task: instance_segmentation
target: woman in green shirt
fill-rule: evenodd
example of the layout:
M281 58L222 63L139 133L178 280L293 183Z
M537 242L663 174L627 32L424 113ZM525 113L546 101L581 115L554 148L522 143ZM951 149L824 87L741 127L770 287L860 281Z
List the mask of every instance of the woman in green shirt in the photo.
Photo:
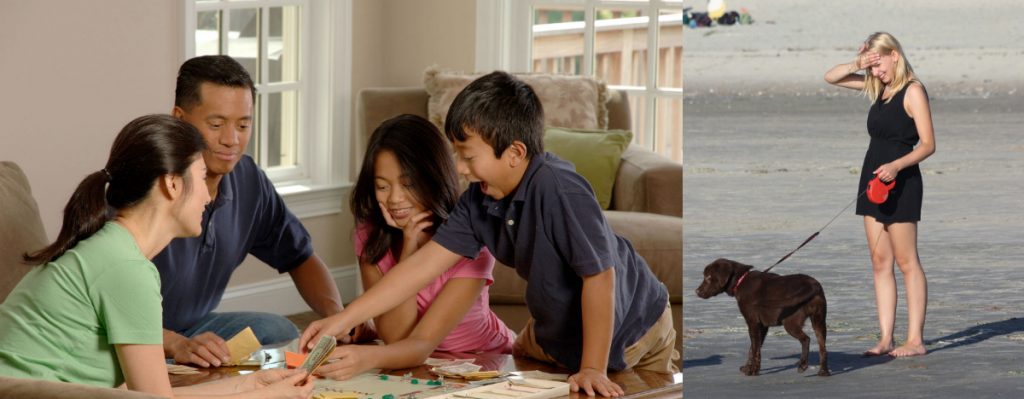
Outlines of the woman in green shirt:
M162 312L159 274L150 260L174 238L199 235L205 206L211 200L205 187L206 167L201 153L206 147L200 134L189 124L167 115L149 115L132 120L115 138L106 167L87 176L75 190L65 209L62 228L55 243L23 257L28 264L40 265L28 273L0 307L0 375L62 381L109 387L125 384L128 389L172 397L201 397L206 395L303 398L312 395L312 383L299 371L269 370L195 386L171 389L165 364L162 342Z

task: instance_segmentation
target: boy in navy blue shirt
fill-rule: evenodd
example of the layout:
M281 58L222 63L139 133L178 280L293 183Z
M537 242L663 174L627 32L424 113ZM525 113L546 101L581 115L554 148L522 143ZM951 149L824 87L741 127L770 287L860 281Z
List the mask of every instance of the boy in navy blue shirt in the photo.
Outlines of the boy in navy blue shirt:
M578 371L567 378L573 390L612 396L622 395L622 388L607 378L607 370L620 370L631 367L664 372L676 372L679 354L673 348L675 336L666 290L627 240L612 233L589 184L574 169L571 164L543 151L543 108L530 86L505 72L495 72L475 80L456 97L447 116L444 130L456 149L458 171L472 183L428 244L396 266L402 272L389 274L339 314L313 323L303 334L300 343L309 347L323 334L339 336L361 322L395 306L464 257L474 257L485 245L498 260L517 269L517 273L528 281L526 301L532 318L517 339L515 353L554 363Z

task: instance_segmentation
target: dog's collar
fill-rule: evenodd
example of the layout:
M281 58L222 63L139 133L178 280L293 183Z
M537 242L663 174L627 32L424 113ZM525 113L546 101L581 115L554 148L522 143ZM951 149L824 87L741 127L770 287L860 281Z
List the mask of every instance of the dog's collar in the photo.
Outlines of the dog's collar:
M750 272L750 270L749 270L743 274L738 278L736 283L733 288L733 295L735 295L739 287L744 280Z

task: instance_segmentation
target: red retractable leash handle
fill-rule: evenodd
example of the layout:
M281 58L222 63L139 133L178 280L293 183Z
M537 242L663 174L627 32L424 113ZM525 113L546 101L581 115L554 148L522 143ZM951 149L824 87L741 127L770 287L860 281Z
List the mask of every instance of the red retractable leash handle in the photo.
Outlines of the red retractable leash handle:
M840 215L844 212L863 195L867 194L868 200L876 204L881 204L886 201L890 190L895 187L895 179L887 183L883 182L877 176L869 182L866 189L859 194L828 222L821 228L806 239L796 248L788 253L764 271L767 272L784 261L815 238L826 228Z
M867 197L870 202L881 205L886 202L889 193L895 186L895 179L894 179L887 183L884 182L877 176L867 184Z

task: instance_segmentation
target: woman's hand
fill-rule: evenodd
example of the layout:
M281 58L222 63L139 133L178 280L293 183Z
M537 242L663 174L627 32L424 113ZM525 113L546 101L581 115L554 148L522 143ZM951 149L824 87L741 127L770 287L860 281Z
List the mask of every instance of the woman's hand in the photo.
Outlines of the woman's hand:
M880 61L880 56L877 52L869 51L863 51L864 48L862 44L862 51L859 52L857 57L854 62L857 71L864 70L873 66L879 65Z
M365 345L344 345L336 348L328 358L334 360L324 364L316 370L316 375L336 380L346 380L368 369L375 368L372 353L375 346Z
M432 225L432 220L428 218L432 215L432 211L424 211L411 216L409 220L404 227L397 224L390 214L385 204L378 202L379 205L387 224L392 227L403 231L403 240L402 259L414 252L419 248L421 240L425 240L424 229Z
M313 379L308 377L304 370L298 369L264 369L250 375L249 382L252 388L252 392L247 392L247 397L270 398L309 398L312 394L314 386Z
M873 173L883 182L887 183L895 179L900 169L892 162L881 165L877 168Z

